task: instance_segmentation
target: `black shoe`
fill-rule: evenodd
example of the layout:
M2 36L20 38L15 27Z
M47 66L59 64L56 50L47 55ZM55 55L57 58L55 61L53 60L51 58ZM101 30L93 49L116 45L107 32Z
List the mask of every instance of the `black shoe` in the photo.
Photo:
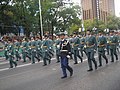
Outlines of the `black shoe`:
M73 74L73 70L71 70L70 74L70 78Z
M81 64L83 61L83 59L81 59Z
M97 66L96 65L95 70L97 70Z
M50 59L49 64L51 64L51 60Z
M15 67L17 67L17 64L15 64Z
M38 59L38 62L40 62L40 59Z
M57 63L61 62L59 61L55 62Z
M12 66L10 67L9 68L9 69L14 67Z
M32 62L32 64L35 64L35 62Z
M118 58L115 59L118 61Z
M42 65L44 66L48 65L46 64Z
M113 62L115 61L110 61Z
M26 61L23 61L24 64Z
M97 66L99 67L103 66L101 65Z
M108 60L106 60L106 64L108 64Z
M93 71L93 69L90 69L86 71L90 72L88 71Z
M63 77L60 78L62 79L67 78L67 76L63 76Z
M73 64L79 64L77 62Z

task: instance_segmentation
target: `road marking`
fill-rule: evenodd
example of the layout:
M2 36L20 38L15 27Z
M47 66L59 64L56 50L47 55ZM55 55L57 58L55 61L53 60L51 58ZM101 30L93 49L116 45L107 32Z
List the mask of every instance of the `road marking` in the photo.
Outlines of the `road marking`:
M30 63L29 63L27 64L19 65L15 68L21 67L32 65L35 65ZM0 71L10 70L10 68L5 68L4 69L0 69ZM35 62L35 63L39 63L43 62L43 60L39 62ZM53 58L50 60L55 60L57 58ZM2 63L5 64L9 62L7 62ZM13 68L11 68L11 69L15 69Z
M35 64L28 63L28 64L19 65L15 68L17 68L26 66L33 65ZM8 68L3 68L5 69L0 69L0 71L11 70ZM87 61L87 57L86 59L83 59L83 62ZM39 63L43 62L43 60L39 62L35 62L35 63ZM51 60L56 60L56 58L52 58ZM78 61L78 63L81 63L81 61ZM96 59L98 56L95 56ZM14 69L13 67L12 69ZM6 62L5 61L5 63L6 63Z
M1 62L0 65L4 64L8 64L10 62L6 61L8 62Z

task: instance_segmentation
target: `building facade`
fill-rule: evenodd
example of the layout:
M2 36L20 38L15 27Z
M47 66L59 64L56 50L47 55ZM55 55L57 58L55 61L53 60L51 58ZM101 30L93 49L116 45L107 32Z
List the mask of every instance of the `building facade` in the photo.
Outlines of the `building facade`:
M115 15L115 7L114 0L83 0L81 1L83 12L83 19L86 20L90 19L91 20L98 19L103 21L106 22L107 18L107 16L111 15Z

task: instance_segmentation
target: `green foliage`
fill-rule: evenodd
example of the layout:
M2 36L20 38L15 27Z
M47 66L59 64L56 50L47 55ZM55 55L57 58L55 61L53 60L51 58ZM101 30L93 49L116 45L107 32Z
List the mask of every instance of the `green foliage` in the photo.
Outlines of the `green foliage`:
M19 26L23 26L28 37L30 33L30 32L34 32L38 33L40 29L39 16L39 6L38 4L39 0L0 0L0 25L4 24L4 26L9 26L11 27L2 28L0 32L5 32L2 34L8 33L6 32L11 32L15 31L15 33L18 33L19 28L18 28ZM62 30L65 31L72 32L71 25L73 29L74 26L80 27L81 25L81 21L79 17L80 17L81 12L81 8L78 6L76 5L75 7L72 3L70 6L71 7L66 7L62 6L61 2L58 0L41 0L42 16L43 24L43 28L44 32L47 31L48 31L53 34L54 33L56 33ZM17 28L12 27L15 25L17 26Z
M107 18L107 27L111 30L115 30L120 29L119 25L120 27L120 18L119 18L115 16L110 16L108 17Z

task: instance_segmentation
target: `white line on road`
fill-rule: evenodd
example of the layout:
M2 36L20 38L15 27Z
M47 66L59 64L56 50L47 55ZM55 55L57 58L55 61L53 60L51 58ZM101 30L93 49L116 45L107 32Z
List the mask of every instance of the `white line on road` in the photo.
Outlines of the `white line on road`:
M34 64L29 63L27 64L25 64L17 66L18 67L22 67L32 65ZM3 68L5 69L0 69L0 71L10 70L8 69L10 68ZM1 64L5 64L10 62L3 62L5 63L1 63ZM44 61L39 61L41 62L34 62L36 63L40 63ZM52 58L52 60L55 60L57 58ZM14 69L13 67L12 69Z
M8 62L1 62L0 65L4 64L8 64L10 62L6 61Z
M19 65L19 66L17 66L17 69L18 67L24 67L25 66L33 65L34 64L28 63L28 64ZM9 68L0 69L0 71L10 70ZM83 60L84 62L88 60L86 59ZM52 58L52 60L55 60L56 58ZM36 62L36 63L39 63L44 61ZM96 59L98 56L95 56ZM77 62L80 63L80 61ZM5 62L5 63L8 63L8 62ZM4 64L4 63L3 63ZM14 69L14 68L13 69Z

